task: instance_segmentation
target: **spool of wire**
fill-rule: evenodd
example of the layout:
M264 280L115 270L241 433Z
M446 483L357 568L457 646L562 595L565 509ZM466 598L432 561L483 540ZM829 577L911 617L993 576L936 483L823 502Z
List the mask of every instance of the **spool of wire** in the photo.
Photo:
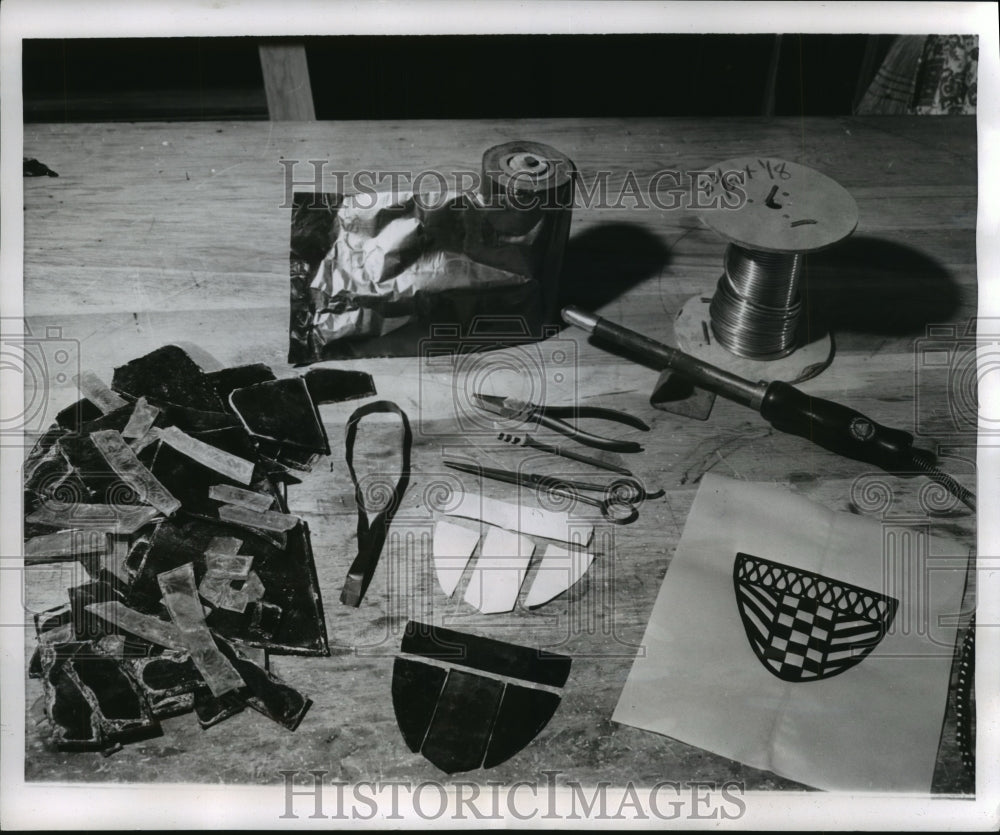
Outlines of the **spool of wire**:
M806 253L826 247L850 235L857 223L857 208L853 199L839 184L813 169L780 159L755 157L730 160L716 166L711 196L716 207L705 213L706 223L730 240L724 258L724 270L709 308L711 330L719 344L735 355L755 360L775 360L790 354L801 344L799 326L802 316L801 286Z
M718 341L734 354L753 359L777 359L795 350L801 305L799 294L799 282L803 261L801 253L772 253L749 250L731 243L726 250L724 264L725 268L710 306L711 327Z

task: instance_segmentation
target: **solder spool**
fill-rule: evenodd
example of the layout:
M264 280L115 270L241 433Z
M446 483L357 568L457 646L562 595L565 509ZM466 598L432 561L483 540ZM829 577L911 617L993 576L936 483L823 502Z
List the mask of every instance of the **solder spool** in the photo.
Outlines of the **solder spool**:
M481 192L485 211L477 213L482 219L485 251L477 256L480 260L522 275L533 275L541 284L543 322L558 325L558 283L571 224L576 167L569 157L549 145L527 140L517 140L491 147L483 154Z
M824 174L800 164L776 158L745 157L726 161L713 167L714 180L710 197L712 207L701 215L705 223L728 240L722 274L711 300L701 294L685 303L674 326L680 348L725 367L765 379L800 381L819 373L832 359L832 340L826 327L817 327L804 310L801 290L806 271L806 255L833 245L850 235L858 224L857 204L845 189Z

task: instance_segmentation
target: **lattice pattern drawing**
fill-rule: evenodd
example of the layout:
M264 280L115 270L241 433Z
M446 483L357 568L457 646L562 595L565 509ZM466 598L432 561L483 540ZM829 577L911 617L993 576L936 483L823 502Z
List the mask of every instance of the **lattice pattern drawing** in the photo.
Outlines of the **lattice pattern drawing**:
M898 605L896 599L866 589L744 553L738 553L734 565L734 580L737 603L747 637L756 655L768 670L781 679L792 682L815 681L841 673L863 660L881 641L894 619Z

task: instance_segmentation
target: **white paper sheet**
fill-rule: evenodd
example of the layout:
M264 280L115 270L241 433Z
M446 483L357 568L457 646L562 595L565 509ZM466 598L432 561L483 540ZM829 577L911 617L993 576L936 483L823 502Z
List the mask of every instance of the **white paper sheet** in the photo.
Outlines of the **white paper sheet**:
M831 790L929 792L945 710L956 628L954 615L960 611L969 547L929 536L925 527L834 512L774 486L734 481L710 474L704 478L652 612L643 642L613 716L614 721L657 732L815 787ZM866 659L833 677L813 681L787 682L769 672L752 650L737 608L733 571L736 552L745 552L897 598L900 604L889 631Z
M467 603L485 614L510 612L515 606L521 585L527 572L534 549L534 544L530 539L496 527L491 527L484 538L481 555L475 565L464 598Z

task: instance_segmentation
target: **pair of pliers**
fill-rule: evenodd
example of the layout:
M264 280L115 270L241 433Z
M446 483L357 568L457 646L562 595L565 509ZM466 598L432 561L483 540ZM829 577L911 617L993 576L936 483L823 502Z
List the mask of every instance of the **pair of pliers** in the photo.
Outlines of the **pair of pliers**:
M588 433L560 418L597 418L616 422L649 432L649 426L632 415L607 408L587 406L565 406L559 407L543 406L511 397L473 393L473 397L479 407L502 418L540 425L593 448L619 452L637 452L643 449L637 442L611 439Z

